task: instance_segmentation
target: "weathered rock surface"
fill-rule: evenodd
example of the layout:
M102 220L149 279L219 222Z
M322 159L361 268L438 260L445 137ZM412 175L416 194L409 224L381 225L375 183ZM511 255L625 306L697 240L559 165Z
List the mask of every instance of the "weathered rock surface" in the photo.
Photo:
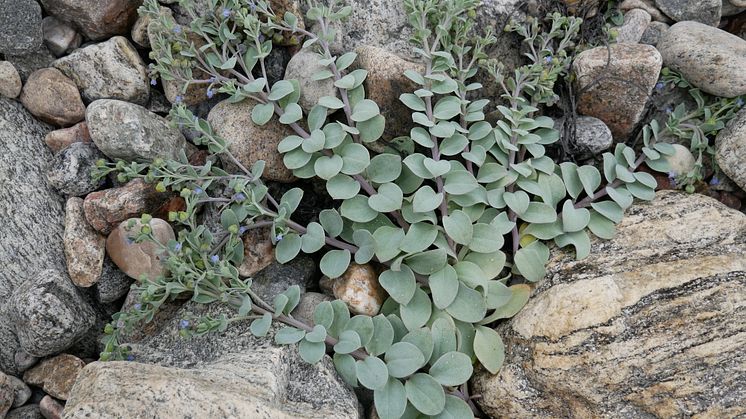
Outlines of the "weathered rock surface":
M5 321L0 323L0 373L3 373L13 375L18 375L21 371L16 360L16 354L22 352L21 348L12 326L12 325Z
M250 277L270 265L275 260L274 253L274 247L271 241L271 229L268 225L268 227L252 229L246 232L242 239L244 247L244 259L238 269L240 276Z
M76 142L90 143L92 142L85 122L81 122L71 127L57 130L50 132L44 137L44 141L51 150L56 153Z
M662 56L665 65L681 73L686 80L708 93L718 96L729 97L734 97L746 94L746 74L743 70L746 66L746 40L724 31L698 22L687 21L674 24L662 37L657 46Z
M143 225L140 220L133 218L134 222L130 228L128 220L124 221L106 238L106 251L113 262L127 275L137 281L144 275L153 281L157 276L166 274L166 267L162 264L163 254L158 244L147 241L137 243L133 240L139 235ZM174 240L175 236L172 228L166 221L154 217L149 224L153 235L160 244L165 245L170 240Z
M90 226L85 217L83 199L74 197L67 200L65 211L65 227L63 240L68 273L72 282L79 287L89 287L95 284L101 276L105 252L105 245L106 237Z
M317 365L304 364L297 354L297 349L292 347L276 347L271 344L274 329L264 338L254 338L248 330L250 322L233 323L225 332L187 339L179 338L178 330L173 325L190 312L200 315L206 314L235 313L233 309L215 304L209 307L189 303L169 320L163 322L158 333L132 346L136 362L94 362L84 368L75 384L65 409L66 418L103 417L107 416L173 418L177 417L304 418L359 418L358 404L353 392L337 375L328 356Z
M737 184L742 189L746 190L746 154L746 109L741 109L734 119L730 121L726 128L720 132L716 138L716 153L715 157L718 164L725 174Z
M304 49L293 55L289 62L285 70L285 79L298 79L300 86L300 93L299 104L305 112L309 112L313 106L317 104L320 98L325 96L338 97L337 89L334 85L334 78L329 78L322 80L314 80L313 76L319 72L328 68L320 64L321 56L317 53L309 49Z
M0 33L0 53L6 54L11 53L21 54L31 52L42 43L41 18L41 8L37 2L33 0L0 0Z
M22 83L19 75L13 64L7 61L0 61L0 97L15 98L21 93L22 87Z
M14 394L13 402L12 407L19 407L25 404L32 396L32 392L28 385L22 380L14 376L8 376L10 380L11 386L13 388Z
M708 25L716 27L720 22L722 6L722 2L728 0L655 0L656 5L661 11L674 20L678 22L683 21L696 21Z
M116 36L104 42L78 49L67 56L59 59L52 64L76 83L84 100L90 102L100 99L115 99L130 102L141 105L146 105L149 99L150 87L146 66L137 51L125 37Z
M352 313L373 316L378 314L387 296L385 292L378 282L378 275L375 269L369 264L359 265L353 262L341 277L332 279L324 278L321 283L321 286L325 291L330 292L337 298L345 302Z
M64 256L62 246L64 201L46 181L46 168L52 156L42 140L51 127L39 122L17 102L0 98L0 220L0 266L0 306L4 305L15 288L40 270L50 268L64 269Z
M21 103L35 116L45 122L60 126L70 126L84 119L86 108L82 101L76 85L68 78L58 70L53 68L45 68L36 71L30 75L23 88L20 98Z
M116 34L125 34L137 16L137 8L144 2L140 0L108 0L103 3L99 0L41 0L41 4L47 12L63 20L71 22L78 27L85 36L93 41L104 39Z
M39 405L40 411L43 417L47 419L59 419L62 417L64 406L49 395L47 395L42 398Z
M290 286L297 285L299 286L301 294L305 293L306 289L313 284L313 277L316 271L317 267L316 263L308 256L301 256L283 265L279 263L273 263L252 276L252 289L258 296L266 301L272 301L279 294L287 290Z
M599 47L584 51L577 56L573 64L573 71L576 73L579 93L578 110L583 115L592 116L604 121L611 131L616 141L623 141L632 132L642 116L650 94L657 81L662 65L661 55L653 46L637 44L616 44L609 47Z
M138 105L118 100L104 99L95 101L89 105L85 113L86 120L92 140L103 153L113 159L118 159L144 161L151 161L158 157L176 159L179 151L185 149L185 139L178 129L171 127L165 119Z
M111 303L126 295L134 281L118 268L109 258L104 258L102 273L96 285L96 291L98 300L102 303Z
M613 144L613 138L611 132L604 122L597 118L584 116L580 116L575 121L575 142L570 144L570 152L574 154L581 159L589 158L599 155L610 148ZM555 128L559 130L558 124L555 122Z
M59 57L79 47L82 41L81 35L75 31L75 29L66 22L59 19L53 16L47 16L42 20L43 39L46 46L53 54Z
M92 174L96 161L105 157L92 143L75 142L57 153L52 160L47 176L49 183L61 194L68 196L83 196L99 188L104 183L104 179L94 180Z
M664 34L670 27L667 23L660 22L655 21L650 23L643 34L640 40L640 43L649 45L656 46Z
M251 119L251 113L255 105L250 99L238 103L232 104L226 101L219 102L210 112L207 119L211 124L216 134L229 141L229 150L241 164L248 168L258 160L264 160L266 164L263 177L268 180L283 182L289 182L295 179L291 171L285 167L282 156L276 148L280 141L293 132L289 127L280 123L275 116L266 125L259 126L254 124ZM231 170L237 170L234 164L228 159L224 157L223 162Z
M26 82L29 76L34 72L40 69L48 67L56 58L43 43L36 49L27 53L19 54L5 54L5 60L11 62L17 70L23 82Z
M14 391L10 377L0 372L0 416L4 416L9 410L12 406L13 402L15 396Z
M121 187L108 189L91 193L85 198L84 207L86 218L90 225L104 234L108 234L123 221L130 218L139 216L144 213L152 213L160 207L170 196L166 193L160 193L156 191L153 184L146 183L141 179L135 179Z
M620 11L626 12L635 9L640 9L644 10L649 13L654 21L661 22L671 22L671 19L662 13L655 5L654 0L625 0L620 3L618 7Z
M705 196L660 191L654 202L632 206L619 226L617 237L608 241L594 241L590 257L576 262L569 252L553 251L545 280L539 283L528 303L512 320L498 328L506 345L507 360L496 376L480 370L472 381L472 392L483 396L478 402L487 414L497 417L528 418L559 417L587 418L596 417L738 417L746 412L746 389L743 385L746 335L745 297L743 290L746 279L746 216Z
M618 35L616 39L617 43L637 43L639 42L648 26L651 22L651 15L646 11L642 9L633 9L624 14L624 24L620 27L617 28Z
M41 412L40 408L38 404L32 404L13 409L8 413L5 419L45 419Z
M41 357L57 353L64 350L82 338L95 322L96 314L89 304L85 301L67 275L61 271L50 269L41 272L18 287L13 294L8 311L9 318L14 324L20 345L26 352L34 356Z
M85 365L82 360L72 355L66 354L61 354L43 361L33 368L25 372L24 377L24 381L28 383L42 388L48 394L60 400L67 400L71 390L76 380L78 375Z

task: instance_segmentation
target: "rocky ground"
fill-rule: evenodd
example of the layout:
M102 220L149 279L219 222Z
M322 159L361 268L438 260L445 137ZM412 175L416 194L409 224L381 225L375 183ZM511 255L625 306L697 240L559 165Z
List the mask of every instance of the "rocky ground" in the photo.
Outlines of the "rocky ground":
M210 122L242 163L266 160L265 178L277 189L292 181L310 190L314 185L297 182L275 148L289 128L274 121L258 128L250 122L251 101L231 104L196 87L183 92L172 82L151 80L148 74L149 21L137 16L138 0L0 0L0 419L110 417L267 417L350 418L373 417L370 394L353 391L337 374L329 358L314 366L303 363L292 346L277 347L248 333L248 324L234 324L226 332L188 340L179 339L178 322L193 313L220 314L226 307L174 303L126 341L134 347L131 361L99 362L100 337L112 314L135 301L130 285L143 274L162 274L159 256L151 244L131 244L125 231L127 219L153 213L156 237L174 237L172 227L162 219L184 201L137 179L123 185L115 178L92 182L90 172L96 159L149 160L186 153L192 162L204 162L205 153L190 142L190 133L171 126L165 117L177 96ZM527 306L514 319L497 326L506 343L506 365L495 375L479 370L470 384L479 406L490 417L636 417L741 417L746 415L746 292L746 217L740 208L746 186L746 109L742 109L710 145L722 174L688 194L680 191L663 175L655 201L630 207L615 239L593 243L590 258L578 261L558 249L553 253L545 280L536 286ZM572 136L566 143L569 158L590 161L619 142L635 145L644 122L664 119L672 107L687 100L682 88L659 83L662 67L672 68L703 92L728 99L746 95L746 0L626 0L613 3L619 11L613 44L586 49L574 59L573 118L557 118L556 126ZM386 118L388 139L410 129L409 111L396 98L412 87L403 70L416 68L401 0L347 0L354 13L339 29L334 51L357 50L356 66L369 70L366 88ZM373 267L353 265L341 279L320 281L316 260L301 258L282 266L274 261L272 244L262 229L244 237L246 257L239 274L254 277L254 290L267 299L295 284L304 294L293 315L308 320L317 303L335 298L345 300L353 313L375 315L386 298ZM501 38L490 53L512 67L522 62L519 41L500 30L509 19L541 13L549 3L602 23L608 2L581 0L553 1L484 0L476 21L479 29L496 28ZM336 94L330 82L312 80L319 58L293 47L276 47L268 59L270 83L283 77L301 80L301 105L307 112L319 97ZM676 174L688 173L698 163L684 142L670 160ZM182 26L189 23L175 0L160 1ZM326 198L305 202L299 213L312 218ZM276 7L299 11L304 1L272 0ZM705 161L706 178L712 178L712 161Z

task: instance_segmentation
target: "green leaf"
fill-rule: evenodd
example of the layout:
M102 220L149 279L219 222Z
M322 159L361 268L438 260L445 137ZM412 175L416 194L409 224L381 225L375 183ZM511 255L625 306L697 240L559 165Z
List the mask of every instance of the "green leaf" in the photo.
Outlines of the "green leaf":
M272 86L271 91L267 98L272 101L277 101L289 95L294 92L294 86L290 81L286 80L280 80Z
M290 103L285 107L283 115L279 119L280 123L285 124L290 124L294 123L298 121L303 118L303 113L301 108L298 104L294 103Z
M307 227L306 235L305 233L300 240L302 241L301 248L304 253L314 253L321 249L325 243L325 233L323 227L319 224L315 222L311 222Z
M554 208L544 203L534 202L530 202L527 209L520 217L520 218L529 223L552 223L557 220L557 214Z
M375 230L373 234L375 241L375 253L380 262L385 262L394 258L400 253L399 247L405 234L402 229L388 226L384 226Z
M590 249L591 245L589 235L583 230L575 232L566 233L553 239L559 247L564 247L568 245L574 246L576 251L576 259L579 260L587 257L590 253Z
M221 214L221 226L226 229L230 228L233 225L238 225L240 222L235 212L231 208L226 208Z
M441 154L448 156L453 156L462 153L468 143L468 139L464 135L459 133L455 133L455 134L441 141L440 147L441 146L440 150Z
M582 185L585 191L588 196L592 196L601 183L601 176L599 172L596 168L592 166L587 165L583 166L577 168L577 174Z
M512 292L510 288L498 281L489 281L487 285L487 293L486 304L488 309L497 309L507 304L510 300L512 296Z
M359 102L353 109L353 111L351 115L351 119L356 122L366 121L380 114L379 106L373 101L368 99L364 99Z
M411 331L419 328L425 325L429 319L432 312L432 308L430 299L424 291L418 287L416 290L414 295L407 304L401 305L400 310L401 318L407 329Z
M623 209L625 209L632 205L634 199L627 189L623 187L615 188L617 189L607 186L606 191L611 198L615 202Z
M526 247L519 249L514 256L515 269L516 267L519 273L528 281L535 282L543 278L546 273L545 266L546 261L545 254L546 247L540 241L535 241Z
M448 120L460 114L461 112L461 100L454 96L445 96L438 101L435 106L433 110L433 116L438 119L444 120Z
M439 414L433 417L433 419L471 419L473 416L473 412L467 403L459 397L448 395L446 395L446 400L444 410Z
M507 192L503 193L503 198L508 207L521 217L527 210L529 206L529 196L524 191L519 190L513 193Z
M329 278L336 278L342 275L347 269L350 263L351 259L350 251L345 249L346 250L332 250L326 253L322 258L319 265L321 272Z
M594 210L595 211L591 211L590 220L588 225L588 229L595 235L600 238L605 239L610 239L614 237L616 231L614 223L598 213Z
M443 317L434 320L431 326L431 332L433 340L433 351L430 360L431 363L439 358L444 354L456 350L457 346L456 335L456 330L451 319Z
M367 230L357 230L353 232L353 241L356 246L358 246L358 249L354 256L355 263L364 264L369 262L375 255L375 241L373 235Z
M369 207L375 210L383 213L396 211L401 209L403 198L403 193L399 187L393 183L386 183L378 187L378 193L369 197L368 202Z
M400 304L407 304L414 296L417 289L415 276L411 269L406 265L402 265L400 271L395 271L390 269L383 272L379 277L379 282L380 284L394 300Z
M374 391L374 401L376 412L381 419L398 419L403 417L407 406L407 400L405 386L397 379L389 377L385 386L380 389Z
M278 145L278 151L282 153L286 153L296 149L304 142L303 138L295 135L291 135L284 138Z
M429 328L424 327L410 331L400 339L402 342L406 342L412 344L418 348L419 350L423 354L426 361L430 359L434 346L433 338Z
M483 319L486 312L486 308L483 295L477 291L467 287L463 284L459 284L458 292L453 302L444 310L454 318L466 322L473 323Z
M346 330L340 333L338 342L334 346L334 352L342 354L348 354L356 350L362 346L360 337L356 331L350 330Z
M327 180L326 188L330 196L334 199L350 199L357 195L360 190L360 184L351 177L343 174L339 174Z
M410 227L400 245L401 250L407 253L415 253L424 251L433 244L438 234L438 230L434 225L423 222L417 222L410 225Z
M423 160L423 164L433 177L436 177L444 175L450 171L451 167L450 163L446 160L442 160L436 161L430 158L426 158Z
M380 154L371 159L367 171L368 178L372 181L378 183L383 183L392 182L398 178L401 172L402 161L400 155L388 154Z
M315 129L317 130L312 131L309 137L302 141L302 150L308 153L312 153L320 151L324 148L326 141L325 133L321 130Z
M513 317L516 314L523 308L528 301L531 291L531 287L526 284L517 284L509 287L511 293L510 300L505 304L499 307L487 317L479 322L479 324L488 324L496 320Z
M497 332L484 326L477 326L474 341L474 352L482 365L492 374L496 374L504 362L505 354L505 350L503 342L501 338Z
M327 336L326 332L326 328L322 325L315 325L312 331L306 334L305 339L313 343L324 342Z
M410 343L402 342L397 342L391 346L386 353L384 358L386 362L388 370L388 374L392 377L399 378L404 378L414 373L426 363L424 356L416 346Z
M368 150L362 145L354 143L350 143L341 148L338 153L342 158L343 162L342 173L349 175L354 175L362 173L367 168L370 163L370 156Z
M447 264L447 254L445 250L441 249L436 249L423 252L407 257L406 260L407 265L415 272L422 275L429 275L442 269Z
M302 148L298 148L289 152L283 156L283 162L286 167L291 170L300 169L304 167L311 160L312 154L305 152Z
M568 162L560 163L561 174L562 172L562 178L567 189L568 194L574 199L578 197L579 193L582 191L583 187L577 172L577 166L573 163Z
M319 221L323 227L330 237L334 237L338 236L342 232L344 224L342 218L336 210L330 209L325 209L320 212L319 217Z
M341 56L336 59L337 70L341 72L347 68L353 63L357 56L357 53L353 52L347 52Z
M424 186L417 191L413 196L412 204L414 212L422 213L431 211L439 207L443 199L443 193L437 193L429 186Z
M340 207L341 215L346 218L354 222L365 223L374 220L378 214L378 212L368 206L368 198L362 195L357 195L355 197L345 200Z
M506 254L500 251L489 253L483 253L469 252L464 258L464 260L474 263L484 272L486 276L490 278L498 276L504 267L506 260ZM498 236L501 241L503 236Z
M365 315L356 315L347 323L346 328L348 330L354 330L358 334L360 338L361 346L367 345L372 337L374 330L374 324L371 316Z
M588 210L584 208L575 208L573 204L570 200L566 200L563 205L562 212L562 224L564 232L574 232L582 230L587 226L590 219L590 214Z
M266 336L267 332L268 332L271 325L272 317L271 313L265 313L261 318L253 321L250 326L250 330L253 335L258 337L262 337Z
M452 351L441 356L432 366L429 371L429 374L442 385L447 386L457 386L463 384L471 377L473 370L471 359L466 355L456 351Z
M331 329L334 319L334 309L332 305L329 301L324 301L319 303L314 310L313 319L315 324L322 325L327 329Z
M274 106L270 103L266 104L256 104L252 110L251 117L253 123L260 126L266 124L272 117L274 113Z
M399 100L403 103L409 108L415 111L424 112L426 111L425 103L422 99L415 95L410 93L405 93L399 96Z
M333 357L333 362L336 370L347 384L354 387L358 385L355 359L351 355L335 353Z
M384 387L389 379L389 375L387 367L383 360L374 356L370 356L362 360L356 361L357 373L357 377L361 385L369 389L374 390L380 389Z
M467 214L460 210L455 210L450 215L443 217L442 222L445 230L449 237L459 244L468 245L472 239L474 229L471 220Z
M356 80L354 76L350 74L349 74L347 75L346 75L340 79L334 82L334 86L341 89L353 89L356 83Z
M305 339L300 342L298 347L301 358L308 363L313 364L317 363L322 359L325 354L326 348L324 342L311 342Z
M437 308L444 309L453 303L457 295L459 288L458 276L456 271L451 265L447 265L442 269L434 273L429 276L429 285L432 295L433 301Z
M367 143L378 140L382 136L385 129L385 118L381 115L377 115L372 118L365 121L358 122L356 126L360 132L360 141Z
M372 318L374 329L373 334L369 342L365 346L368 353L373 356L378 356L388 351L392 344L394 339L394 330L389 320L384 315L380 314Z
M599 213L608 219L615 223L619 223L623 217L623 210L619 205L614 202L608 201L603 201L601 202L595 202L591 203L591 207Z
M338 337L341 332L345 329L347 323L350 319L350 315L349 310L346 304L340 300L335 300L331 302L331 306L333 310L334 315L334 319L331 327L327 329L329 335L333 337Z
M284 193L280 201L280 205L288 208L289 212L294 212L299 206L303 196L303 190L299 188L293 188Z
M456 195L464 195L476 189L479 185L473 175L467 171L461 170L454 170L447 175L444 187L445 192Z
M417 373L409 378L405 383L405 387L408 399L417 410L426 415L436 415L442 412L445 406L445 394L442 386L432 377L427 374L421 373Z
M275 335L275 342L280 345L294 344L302 340L305 336L306 332L302 330L292 327L284 327L278 331Z
M282 264L286 263L294 259L300 251L302 246L302 239L294 232L283 237L277 244L275 250L275 256L277 261Z
M332 96L324 96L319 99L318 105L331 109L335 109L334 110L343 108L344 104L341 100L336 97Z
M325 180L328 180L340 173L343 166L343 159L338 155L333 155L329 156L321 156L317 158L314 164L314 170L317 176Z

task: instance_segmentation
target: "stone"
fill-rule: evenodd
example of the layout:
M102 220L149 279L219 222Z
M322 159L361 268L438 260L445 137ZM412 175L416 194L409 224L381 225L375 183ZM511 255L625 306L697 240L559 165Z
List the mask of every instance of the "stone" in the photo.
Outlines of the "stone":
M22 54L5 54L5 60L12 63L19 73L21 79L24 84L32 73L40 69L49 67L56 58L43 43L38 48L31 52Z
M123 222L106 238L106 251L113 262L128 276L139 281L143 275L153 280L160 275L165 275L167 271L162 261L163 256L158 244L148 241L137 243L133 239L138 236L143 225L138 218L132 218L133 226L129 227L129 220ZM153 235L159 244L164 245L170 240L175 240L174 231L167 221L154 217L149 224Z
M265 59L265 65L268 85L274 85L277 81L285 79L285 73L290 61L292 57L300 53L302 50L293 55L290 47L284 47L274 46L267 57ZM254 74L259 75L261 71L260 67L255 67ZM302 90L300 95L303 95Z
M44 137L44 141L54 154L76 142L88 143L92 143L86 122L81 122L73 126L53 131L49 133Z
M188 339L181 338L175 325L189 313L199 316L235 315L235 309L219 304L205 305L188 303L163 321L167 326L135 344L131 343L135 362L110 361L89 363L78 377L65 408L66 419L90 417L134 417L153 416L153 411L161 418L193 417L198 418L293 418L356 419L360 417L359 406L354 393L336 373L329 357L314 365L303 363L293 346L273 346L273 336L278 328L274 326L266 337L256 338L249 331L250 321L233 322L226 331Z
M705 92L713 95L731 98L746 94L746 74L742 70L746 65L746 40L740 38L720 29L696 22L687 21L674 24L662 37L657 46L662 56L665 65L681 73L685 79Z
M40 359L29 354L19 348L15 354L14 359L16 365L18 369L19 373L21 373L34 366L38 361Z
M352 263L341 277L333 279L326 278L322 279L321 285L322 289L330 291L336 298L345 302L352 313L373 316L378 314L387 296L385 292L378 282L378 274L374 268L368 264L360 265Z
M150 86L147 68L137 51L127 39L121 36L115 36L105 42L90 45L76 50L69 55L59 59L52 64L75 82L81 92L83 99L87 102L91 102L101 99L116 99L145 106L149 101Z
M686 21L696 21L710 26L717 27L721 18L722 0L655 0L656 6L665 14L677 22Z
M5 417L5 415L13 405L13 401L15 397L14 389L11 382L10 377L0 372L0 417Z
M723 17L727 17L731 16L736 15L746 10L746 2L739 0L723 0L721 13Z
M84 119L86 108L82 101L76 85L58 70L53 68L45 68L36 71L30 75L23 88L20 98L21 103L35 116L45 122L59 126L70 126Z
M150 41L148 35L148 26L151 21L151 17L148 15L139 16L132 27L130 35L134 43L141 47L146 48L151 48Z
M642 37L648 26L651 22L651 15L646 10L640 9L633 9L624 14L624 24L620 27L616 28L618 34L616 38L617 43L638 43Z
M743 164L746 159L746 108L739 111L734 118L728 124L724 130L720 131L716 138L715 145L716 149L715 158L722 171L742 189L746 190L746 165Z
M497 327L506 347L506 360L496 376L478 368L471 383L472 394L482 394L476 401L487 415L495 417L528 418L583 417L739 417L746 412L746 394L741 373L745 355L743 351L746 322L742 308L746 302L743 288L746 283L746 216L710 198L697 194L661 191L652 202L637 204L628 209L613 239L606 241L593 240L590 257L576 262L574 253L555 249L550 258L545 279L537 284L526 306L511 320Z
M0 27L0 54L22 54L31 52L39 46L42 42L42 33L41 29L42 15L41 8L37 2L33 0L0 0L0 22L4 22Z
M640 39L640 43L649 45L656 46L664 34L670 27L668 24L661 22L651 22L648 26Z
M106 39L113 35L126 34L137 16L137 8L144 2L140 0L107 0L104 4L99 0L40 0L41 4L48 13L73 24L89 39L95 41Z
M146 183L141 179L134 179L123 186L90 193L84 200L84 209L86 218L90 225L101 233L108 234L123 221L129 218L137 217L144 213L154 213L169 197L169 193L160 193L156 191L154 185Z
M322 80L313 80L314 75L320 71L328 69L327 67L320 64L321 56L317 53L309 49L303 49L290 58L285 71L285 79L295 79L299 81L300 87L300 93L299 104L307 114L318 102L320 98L326 96L339 97L337 89L334 85L334 77Z
M7 321L0 322L0 373L12 375L18 375L22 372L16 360L16 354L23 351L21 350L20 345L13 329L13 325L9 324ZM6 319L3 314L3 319Z
M46 181L46 167L53 156L41 140L52 128L38 121L18 102L0 97L0 220L0 264L0 313L14 289L41 270L51 268L64 269L64 256L62 242L64 210L64 201ZM0 342L1 349L5 342ZM0 359L0 367L4 364ZM0 324L7 322L0 320Z
M561 2L566 5L569 13L586 18L594 17L597 13L600 1L598 0L564 0Z
M232 104L227 101L220 101L210 112L207 119L216 134L227 140L229 144L228 149L243 166L248 168L258 160L264 160L266 164L263 179L281 182L289 182L296 180L291 171L285 167L281 154L277 149L279 142L286 137L294 133L288 126L280 123L278 118L274 117L267 123L261 126L255 125L251 119L251 113L256 103L250 100L246 100L238 103ZM238 171L237 166L224 156L220 157L229 171Z
M42 398L39 405L40 411L43 417L47 419L61 419L63 414L64 406L58 402L50 396L47 395Z
M0 97L4 96L4 97L13 99L20 95L22 88L22 83L19 75L13 64L7 61L0 61Z
M287 13L293 14L298 18L296 27L301 30L305 29L304 15L301 9L300 4L305 2L297 0L269 0L268 3L271 8L278 17L282 17ZM304 40L303 36L296 35L289 32L281 32L281 37L275 37L273 41L276 45L287 46L292 46L299 45Z
M274 255L274 247L271 241L271 226L253 229L247 231L242 238L244 249L244 258L240 266L238 267L239 275L247 277L250 277L268 266L275 260Z
M575 121L575 125L574 142L570 142L570 152L580 159L586 159L601 155L613 145L613 138L611 132L604 122L597 118L585 116L578 116ZM559 121L555 121L555 129L559 129L558 124ZM573 129L570 126L569 130Z
M43 19L42 23L43 39L45 44L51 53L59 57L74 50L80 46L82 41L82 36L70 25L66 22L59 19L53 16L48 16Z
M24 377L24 381L28 383L42 388L45 392L59 400L67 400L79 373L85 367L85 363L80 359L72 355L66 354L61 354L43 361L33 368L25 372Z
M38 404L33 404L13 409L6 415L5 419L44 419Z
M170 126L167 120L151 112L139 105L118 100L102 99L95 101L88 106L85 116L92 140L105 155L112 159L151 161L157 158L177 159L180 150L185 150L185 140L182 134L175 128Z
M8 312L9 319L13 322L20 345L27 353L37 357L41 357L61 352L80 340L95 322L96 314L64 272L49 268L30 278L14 291Z
M11 386L14 391L14 395L12 407L19 407L23 405L31 398L32 394L31 390L24 381L16 377L12 376L8 376Z
M661 55L654 46L635 44L617 44L606 47L598 47L579 53L573 64L573 70L576 74L579 94L578 103L578 112L584 115L596 117L604 122L610 129L616 141L625 141L641 120L649 97L657 81L662 65Z
M151 90L150 100L147 107L148 110L154 113L167 115L170 111L172 106L165 96L165 94L157 90ZM191 138L187 137L187 139L191 141ZM183 133L186 136L187 135Z
M72 282L77 286L87 288L97 283L102 273L105 250L106 237L90 226L85 217L83 198L72 197L68 199L65 209L65 227L63 241L68 273Z
M350 69L362 68L368 71L364 86L368 99L372 100L378 104L382 115L386 120L383 139L390 140L401 135L405 135L415 126L411 117L411 111L398 98L403 93L418 90L418 86L404 75L405 70L411 70L424 73L424 67L420 64L407 61L384 49L372 46L362 46L356 49L358 56Z
M661 12L655 5L655 0L625 0L618 5L618 9L623 12L627 12L634 9L641 9L649 13L653 21L662 22L666 23L671 22L671 19Z
M98 160L106 158L92 143L75 142L57 153L51 163L47 176L49 183L61 194L68 196L83 196L97 189L103 185L104 179L93 180L92 173Z
M252 290L261 298L266 301L271 303L277 295L287 290L290 286L297 285L299 286L301 294L305 293L306 289L312 285L317 266L315 262L308 256L300 256L285 264L273 263L252 276Z
M297 320L310 324L315 324L313 315L316 308L319 304L325 301L331 302L335 299L330 296L325 294L314 292L307 292L302 295L298 304L291 314Z
M110 258L106 257L103 264L102 274L96 285L96 293L98 301L102 303L111 303L116 301L126 295L134 281L123 272L112 262Z
M672 144L675 150L675 154L665 157L671 167L671 172L673 172L674 176L681 176L689 173L695 168L695 159L688 147L680 144Z

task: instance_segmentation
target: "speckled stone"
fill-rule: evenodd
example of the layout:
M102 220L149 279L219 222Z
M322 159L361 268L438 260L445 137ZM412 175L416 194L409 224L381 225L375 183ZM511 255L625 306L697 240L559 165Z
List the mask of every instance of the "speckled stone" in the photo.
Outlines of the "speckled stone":
M160 193L156 191L154 185L146 183L141 179L134 179L123 186L90 193L84 200L84 209L87 221L97 230L107 235L123 221L130 218L139 216L144 213L153 213L170 197L168 193Z
M72 125L83 120L85 116L85 108L77 88L73 81L68 78L58 70L53 68L45 68L36 71L30 75L24 86L20 96L21 103L35 116L45 122L63 127Z
M270 265L275 260L274 253L274 247L271 241L271 227L252 229L246 232L243 237L244 255L244 259L238 269L240 276L249 277L260 271Z
M737 184L742 189L746 190L746 156L746 109L741 109L734 119L730 121L726 128L720 132L716 138L716 153L715 157L718 164L725 174Z
M99 0L41 0L41 4L48 13L54 15L63 20L73 23L88 38L95 41L108 38L113 35L125 34L137 16L137 8L144 2L140 0L107 0L104 4Z
M36 49L27 53L19 54L5 54L5 60L11 62L19 73L21 80L25 83L33 72L43 68L49 67L56 57L50 52L46 45L42 44Z
M570 152L576 155L577 158L582 159L590 158L599 155L610 148L613 144L613 138L611 132L604 122L597 118L584 116L579 116L575 121L575 142L570 144ZM555 124L555 129L559 129L558 120Z
M44 43L51 52L58 57L70 52L79 47L82 41L82 36L69 24L53 16L46 16L42 22L42 26Z
M166 268L162 263L163 255L159 246L155 243L144 241L140 243L134 242L134 238L139 234L143 225L140 220L133 218L134 222L131 228L128 220L123 221L106 239L106 251L113 262L128 276L138 281L144 275L153 280L157 277L166 273ZM149 223L153 235L160 244L165 245L170 240L174 240L175 236L172 227L165 221L154 217Z
M661 12L655 5L655 0L625 0L620 3L618 7L620 11L626 12L630 10L636 9L640 9L644 10L649 13L654 21L667 23L671 22L671 19Z
M13 402L15 396L14 391L10 377L0 372L0 416L4 417L9 410L12 406Z
M64 406L50 396L46 394L42 399L39 404L40 410L44 418L49 419L61 419L64 410Z
M320 98L325 96L338 97L339 93L334 85L334 77L322 80L313 80L314 75L320 71L327 70L327 67L318 63L323 58L317 53L309 49L304 49L292 56L285 70L285 79L295 79L299 81L300 87L300 94L299 105L303 108L305 112L309 112L318 102Z
M8 61L0 61L0 97L15 98L22 92L22 83L18 72L13 65L13 64Z
M105 252L105 245L106 237L90 226L85 217L83 205L83 199L74 197L67 200L65 211L65 229L63 240L68 274L75 285L81 287L89 287L97 283L101 276Z
M44 137L44 141L51 150L56 153L76 142L91 143L90 133L85 122L81 122L73 126L53 131L49 133Z
M37 2L33 0L0 0L0 33L0 54L15 53L27 53L32 51L40 45L42 41L42 33L41 29L42 13L41 8Z
M359 265L355 263L351 263L347 270L341 277L333 279L326 278L322 280L321 285L322 289L330 291L336 298L345 302L352 313L373 316L378 314L387 295L378 282L378 275L375 269L369 264Z
M656 46L664 34L670 27L667 23L660 22L655 21L650 23L643 34L640 40L640 43L649 45Z
M316 308L319 304L325 301L332 301L335 299L330 296L325 294L314 292L307 292L302 295L298 304L294 310L291 313L293 317L308 324L314 324L313 315Z
M103 185L104 179L95 180L91 177L97 160L106 158L92 143L76 142L56 153L52 161L47 176L49 182L61 195L80 197L94 191Z
M618 35L616 39L617 43L637 43L639 42L648 26L651 22L651 15L646 11L642 9L633 9L624 14L624 24L620 27L616 28Z
M298 285L302 295L308 287L312 285L317 266L313 259L307 256L300 256L285 264L274 262L262 270L252 275L252 290L257 293L260 297L266 301L273 301L276 296L286 290L291 286Z
M722 6L722 2L728 0L655 0L656 6L665 14L677 22L686 21L694 21L715 27L719 24L721 18Z
M607 241L593 241L591 256L576 262L574 252L553 249L545 279L537 284L527 304L514 318L498 327L506 347L505 363L496 376L479 369L472 380L472 394L483 395L477 401L487 414L496 417L526 418L665 417L738 417L746 414L746 388L743 384L744 347L746 334L746 295L743 291L746 280L746 216L702 195L663 191L652 202L633 205L619 225L616 237Z
M42 388L48 394L60 400L67 400L71 390L76 380L78 375L85 365L82 360L72 355L66 354L61 354L43 361L33 368L25 372L24 377L24 381L28 383Z
M14 376L8 376L10 380L11 386L14 391L14 397L12 407L19 407L25 404L32 396L32 392L28 385L22 380Z
M13 409L9 411L5 419L45 419L41 412L40 408L38 404L32 404Z
M122 272L107 256L104 260L102 273L99 280L96 285L96 293L98 301L102 303L111 303L118 300L127 294L134 280Z

